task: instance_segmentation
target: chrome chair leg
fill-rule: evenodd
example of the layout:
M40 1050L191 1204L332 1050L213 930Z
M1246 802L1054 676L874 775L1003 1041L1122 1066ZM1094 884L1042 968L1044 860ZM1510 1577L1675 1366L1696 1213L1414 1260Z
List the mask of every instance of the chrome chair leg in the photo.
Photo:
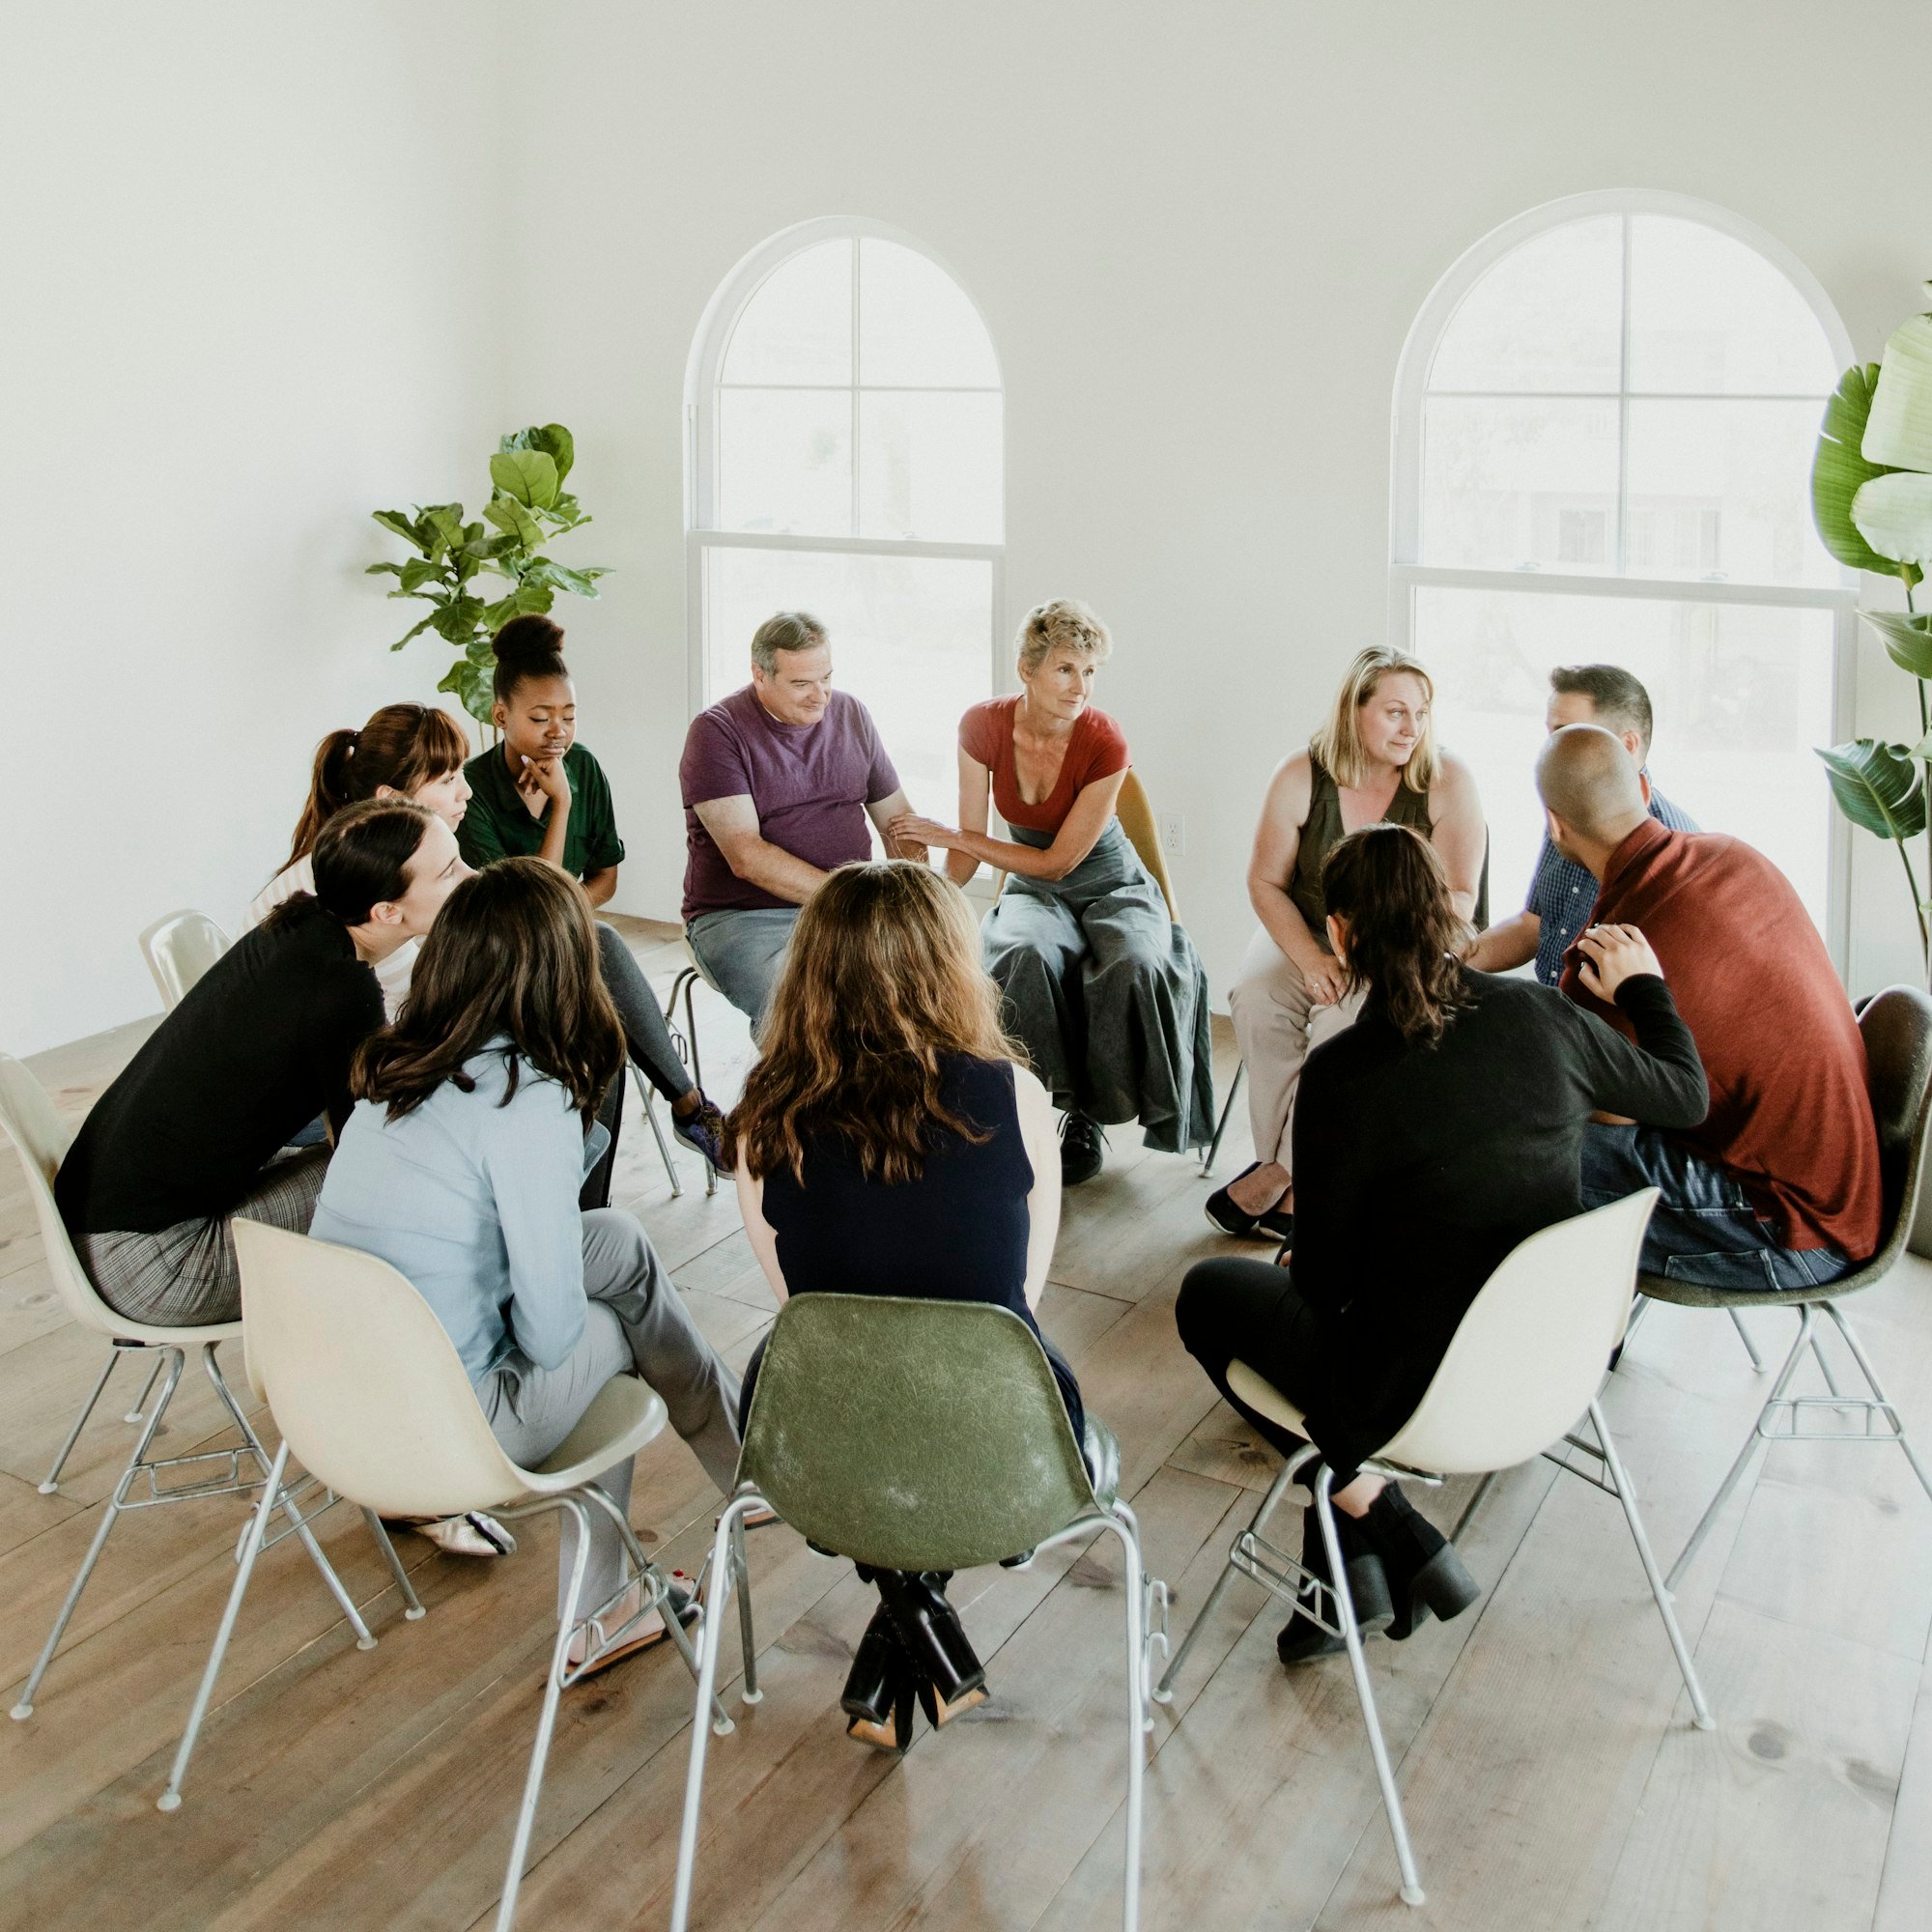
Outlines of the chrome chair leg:
M1172 1687L1203 1628L1208 1623L1238 1571L1231 1553L1203 1605L1170 1661L1152 1693L1154 1700L1163 1704L1172 1702ZM1295 1476L1299 1463L1290 1463L1278 1474L1242 1535L1250 1538L1258 1536Z
M361 1513L372 1537L384 1558L404 1601L406 1620L418 1620L426 1615L426 1610L419 1599L407 1570L400 1560L388 1532L375 1512L365 1507Z
M151 1370L141 1397L133 1408L123 1415L123 1421L131 1426L139 1423L148 1401L161 1373L163 1364L157 1359Z
M1137 1932L1139 1921L1146 1718L1142 1694L1146 1669L1143 1620L1145 1602L1144 1566L1137 1524L1122 1504L1117 1506L1107 1524L1122 1544L1126 1652L1128 1753L1122 1917L1123 1932Z
M743 1665L742 1701L754 1705L762 1701L763 1693L757 1682L757 1662L744 1523L742 1515L732 1522L731 1558L739 1599L740 1627Z
M653 1134L670 1186L672 1199L682 1198L682 1184L661 1123L655 1110L655 1093L646 1082L643 1087L642 1097L643 1110Z
M101 1520L21 1693L10 1713L14 1719L23 1720L32 1715L34 1697L95 1568L179 1383L185 1358L180 1348L165 1349L166 1372L160 1395L150 1410L117 1486L103 1509Z
M1932 1498L1932 1479L1910 1441L1901 1416L1883 1390L1870 1361L1851 1325L1835 1301L1827 1301L1823 1306L1844 1341L1874 1397L1891 1415L1897 1442L1929 1498Z
M694 965L681 969L674 978L665 1009L667 1022L671 1026L674 1037L678 1036L674 1018L676 1005L682 994L685 1009L685 1023L681 1037L688 1051L688 1060L695 1084L701 1090L703 1084L694 1003L695 987L702 976ZM716 1194L717 1177L709 1162L704 1161L705 1195L710 1198Z
M1659 1568L1639 1514L1634 1490L1626 1472L1599 1403L1593 1400L1588 1412L1602 1451L1603 1461L1627 1520L1648 1583L1659 1610L1690 1697L1697 1729L1709 1731L1716 1727L1690 1652L1676 1616L1671 1598Z
M1763 1374L1766 1366L1743 1318L1742 1311L1734 1308L1729 1311L1731 1320L1742 1342L1755 1373ZM1827 1375L1829 1383L1829 1369Z
M1315 1496L1337 1610L1395 1850L1401 1880L1400 1894L1405 1903L1416 1907L1426 1902L1406 1830L1406 1819L1379 1724L1352 1602L1332 1502L1332 1472L1324 1462L1317 1472Z
M99 1401L124 1350L110 1345L106 1358L89 1395L76 1415L45 1477L38 1486L38 1492L44 1495L57 1493L60 1475L83 1429ZM128 1420L139 1421L138 1409Z
M1202 1178L1209 1176L1219 1151L1245 1072L1245 1063L1237 1061L1236 1067L1221 1110L1212 1138L1205 1153L1200 1171Z

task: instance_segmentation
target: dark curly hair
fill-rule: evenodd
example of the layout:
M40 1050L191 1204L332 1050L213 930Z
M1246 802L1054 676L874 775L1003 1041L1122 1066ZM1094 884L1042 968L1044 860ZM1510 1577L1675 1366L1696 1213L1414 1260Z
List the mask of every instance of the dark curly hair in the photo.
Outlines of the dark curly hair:
M1436 1044L1455 1012L1470 1002L1459 958L1470 932L1456 913L1446 876L1434 846L1409 827L1384 822L1369 826L1339 840L1324 862L1321 878L1327 913L1347 925L1347 967L1353 983L1366 987L1365 1009L1379 1011L1408 1043Z

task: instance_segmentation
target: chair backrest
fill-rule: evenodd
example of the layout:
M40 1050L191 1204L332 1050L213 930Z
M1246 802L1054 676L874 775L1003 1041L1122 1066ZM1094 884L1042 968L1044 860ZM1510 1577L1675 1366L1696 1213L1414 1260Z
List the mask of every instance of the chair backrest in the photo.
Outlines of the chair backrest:
M163 999L165 1009L170 1011L229 948L230 939L216 923L197 910L183 909L162 917L140 934L141 950Z
M1179 923L1180 917L1151 801L1136 769L1128 767L1117 802L1116 812L1123 832L1167 899L1171 919Z
M1859 1022L1865 1049L1868 1085L1879 1140L1884 1196L1883 1240L1878 1254L1860 1272L1877 1274L1893 1264L1912 1237L1919 1209L1932 1103L1932 997L1915 986L1899 985L1883 990L1865 1006Z
M71 1316L88 1328L110 1336L127 1332L127 1326L100 1299L79 1262L52 1193L54 1180L76 1131L60 1117L38 1078L17 1060L0 1053L0 1120L18 1151L35 1209L49 1273Z
M1530 1460L1563 1435L1588 1407L1630 1316L1642 1239L1660 1190L1651 1188L1547 1228L1521 1241L1495 1269L1466 1311L1421 1402L1405 1426L1379 1454L1391 1462L1440 1474L1490 1472Z
M232 1223L239 1264L250 1377L302 1466L338 1492L383 1515L442 1517L505 1502L525 1492L516 1468L493 1436L459 1355L435 1313L406 1277L376 1257L244 1219Z
M1031 1549L1098 1507L1056 1382L1037 1338L1016 1314L988 1304L812 1293L790 1298L781 1312L763 1356L739 1463L739 1481L752 1481L790 1525L818 1546L873 1566L908 1571L963 1569Z

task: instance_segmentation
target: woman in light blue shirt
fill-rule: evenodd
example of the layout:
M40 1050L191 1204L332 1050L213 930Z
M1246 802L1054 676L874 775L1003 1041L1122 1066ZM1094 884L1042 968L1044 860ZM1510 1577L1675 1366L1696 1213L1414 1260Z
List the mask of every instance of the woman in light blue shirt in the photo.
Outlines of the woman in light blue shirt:
M611 1376L639 1374L664 1398L670 1421L722 1491L736 1479L738 1382L696 1328L637 1220L619 1209L578 1210L579 1184L606 1145L597 1108L623 1062L624 1037L600 975L594 923L580 885L541 860L513 857L470 878L450 896L415 967L409 1003L397 1022L366 1042L352 1080L358 1101L340 1141L310 1233L380 1256L407 1277L435 1311L457 1348L495 1436L526 1467L554 1453ZM595 1517L583 1603L602 1605L624 1584L622 1545L613 1524ZM598 1479L619 1509L629 1509L630 1460ZM601 1659L598 1669L663 1635L655 1621ZM575 1529L566 1521L560 1557L559 1606L574 1555ZM603 1615L613 1631L638 1608L628 1594Z

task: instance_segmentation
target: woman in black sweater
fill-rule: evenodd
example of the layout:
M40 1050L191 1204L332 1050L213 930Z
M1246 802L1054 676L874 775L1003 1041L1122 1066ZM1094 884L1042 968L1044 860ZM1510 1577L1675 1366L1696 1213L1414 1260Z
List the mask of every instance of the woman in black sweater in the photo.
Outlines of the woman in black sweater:
M1308 1058L1294 1128L1297 1216L1292 1266L1219 1258L1189 1270L1176 1311L1181 1340L1228 1400L1285 1455L1302 1443L1240 1404L1227 1386L1229 1362L1241 1359L1300 1407L1332 1476L1344 1548L1362 1624L1405 1638L1421 1616L1457 1614L1479 1594L1457 1553L1393 1485L1356 1471L1413 1413L1468 1306L1500 1261L1529 1234L1583 1211L1577 1172L1584 1125L1599 1109L1661 1127L1687 1128L1703 1119L1709 1099L1698 1055L1648 945L1634 927L1590 927L1579 941L1583 983L1630 1017L1635 1045L1549 987L1468 970L1456 956L1465 937L1434 849L1406 828L1382 823L1338 842L1322 871L1329 938L1350 979L1368 989L1361 1019ZM1343 1644L1298 1612L1277 1640L1285 1663L1342 1650ZM1312 1507L1304 1526L1304 1568L1327 1575Z

